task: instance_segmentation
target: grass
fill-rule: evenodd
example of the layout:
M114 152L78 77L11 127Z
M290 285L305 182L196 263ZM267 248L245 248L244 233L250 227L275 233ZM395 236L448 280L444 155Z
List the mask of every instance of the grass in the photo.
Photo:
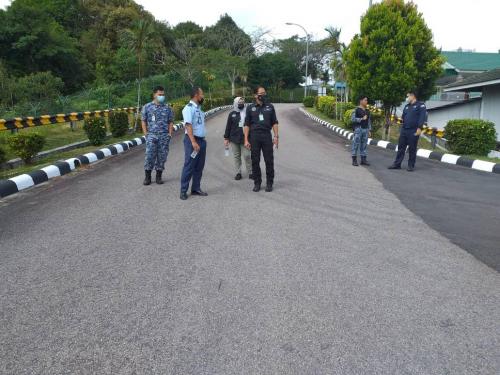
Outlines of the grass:
M16 168L4 170L0 170L0 179L5 179L13 177L17 175L29 172L33 170L39 169L49 165L55 162L55 161L67 159L79 155L94 151L105 146L88 146L72 150L55 153L48 156L29 165L24 165ZM114 138L109 139L106 143L108 145L123 141L132 139L138 137L142 135L142 133L134 133L130 134L127 134L122 137Z
M308 112L318 117L323 120L327 121L334 125L344 128L344 125L342 121L333 119L326 115L322 112L313 107L304 107ZM434 149L432 147L431 142L424 138L420 136L418 147L424 149L445 153L446 152L438 148ZM500 159L496 158L490 158L486 156L474 155L460 155L468 158L482 160L496 163L500 163ZM397 144L399 137L399 129L395 127L392 127L390 133L390 142ZM381 133L382 129L376 133L372 135L374 139L382 139ZM452 153L450 150L448 153Z

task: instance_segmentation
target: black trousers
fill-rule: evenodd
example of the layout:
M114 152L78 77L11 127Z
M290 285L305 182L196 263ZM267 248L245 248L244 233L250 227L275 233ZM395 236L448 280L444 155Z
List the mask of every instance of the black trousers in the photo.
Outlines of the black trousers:
M273 142L271 132L263 132L253 131L250 136L252 168L252 172L254 179L254 183L260 185L262 182L262 176L260 166L260 157L262 151L266 167L266 183L272 185L274 180L274 167L273 146Z
M398 144L398 152L393 165L400 166L404 158L407 147L408 147L409 158L408 163L408 167L415 167L417 148L419 136L415 135L416 129L406 129L402 128L401 131Z

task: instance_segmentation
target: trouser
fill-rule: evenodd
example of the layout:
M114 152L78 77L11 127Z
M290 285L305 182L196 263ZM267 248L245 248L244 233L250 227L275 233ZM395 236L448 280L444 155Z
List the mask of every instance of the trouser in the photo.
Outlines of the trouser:
M242 155L246 166L246 169L249 174L252 174L252 166L250 152L247 148L245 148L243 144L231 142L231 148L233 153L234 159L234 166L236 174L241 173L242 159Z
M262 177L260 165L260 156L262 151L266 167L266 183L272 185L274 180L274 170L273 147L272 137L271 132L261 132L253 131L250 135L251 150L252 170L255 185L260 185L262 182Z
M146 146L144 168L146 170L151 170L164 171L165 165L169 151L169 145L171 138L168 133L164 134L156 134L148 133L146 136Z
M354 130L354 135L353 135L351 148L352 156L357 156L358 149L360 153L360 156L365 157L367 156L367 146L369 131L366 127L365 129L358 126Z
M194 150L191 142L188 136L184 135L184 145L185 159L181 177L181 192L187 192L191 179L192 179L191 191L200 191L201 180L206 158L206 148L207 144L204 138L195 137L196 141L201 148L195 158L192 158L191 155Z
M408 167L415 167L417 147L419 138L419 136L415 135L416 129L408 129L402 128L400 134L398 145L398 150L394 165L399 166L400 167L405 155L406 149L408 147L409 158L408 163Z

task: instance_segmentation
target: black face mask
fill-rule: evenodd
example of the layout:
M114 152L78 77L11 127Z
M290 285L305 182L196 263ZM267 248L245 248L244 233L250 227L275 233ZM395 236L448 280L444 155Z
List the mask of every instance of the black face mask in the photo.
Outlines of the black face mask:
M238 104L238 109L240 109L240 110L244 108L244 104Z
M200 104L198 105L202 105L204 101L204 98L200 98L202 99L199 99L198 103Z
M263 103L267 103L268 99L267 95L258 95L259 102L260 100Z

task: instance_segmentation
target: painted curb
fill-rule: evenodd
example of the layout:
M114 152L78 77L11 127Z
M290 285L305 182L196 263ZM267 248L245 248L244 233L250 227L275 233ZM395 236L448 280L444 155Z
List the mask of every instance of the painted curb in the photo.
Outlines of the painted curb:
M73 171L80 166L92 164L98 161L127 151L130 149L145 143L145 137L141 136L136 138L104 147L88 153L64 160L58 161L51 165L23 174L4 180L0 180L0 199L45 182L56 177L60 177ZM206 112L204 117L209 117L216 113L234 107L231 105L214 108ZM174 132L184 128L184 123L178 123L174 125Z
M417 151L417 156L428 159L439 161L443 163L457 165L485 172L500 174L500 163L496 163L475 159L470 159L462 156L423 149L419 148ZM310 113L302 108L298 108L302 113L314 121L331 130L335 133L349 140L353 138L353 133L340 127L334 125ZM395 151L398 151L398 145L390 142L368 138L368 144L374 146Z

